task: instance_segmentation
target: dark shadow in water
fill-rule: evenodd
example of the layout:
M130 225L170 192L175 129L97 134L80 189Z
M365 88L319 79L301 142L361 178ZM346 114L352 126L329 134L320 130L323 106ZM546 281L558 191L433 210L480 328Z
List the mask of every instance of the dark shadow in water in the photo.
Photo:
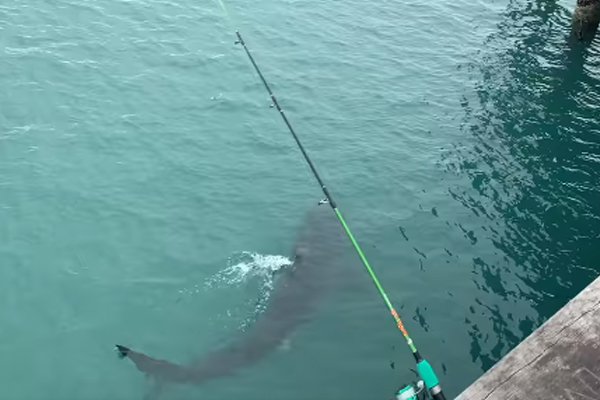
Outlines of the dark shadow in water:
M475 141L467 144L458 144L444 160L449 172L468 176L473 188L451 188L449 194L484 221L483 231L500 251L496 260L473 259L473 269L476 283L481 291L494 293L502 299L531 304L539 316L535 321L528 317L517 320L508 312L497 305L478 304L470 308L473 314L489 316L497 339L487 337L473 321L466 319L472 342L471 353L485 371L594 279L600 272L600 48L598 38L589 48L567 44L569 13L552 1L526 3L511 1L497 32L486 40L486 55L482 55L478 63L466 66L476 79L476 97L462 99L465 116L462 127ZM509 290L501 276L510 276L514 283ZM486 351L481 345L492 342L497 344Z

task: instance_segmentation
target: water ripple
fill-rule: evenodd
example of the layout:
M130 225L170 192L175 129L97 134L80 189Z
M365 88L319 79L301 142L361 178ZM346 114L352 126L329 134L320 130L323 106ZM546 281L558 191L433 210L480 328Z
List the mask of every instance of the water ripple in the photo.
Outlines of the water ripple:
M569 46L567 42L568 25L563 10L554 3L537 3L530 7L513 0L506 11L498 32L488 38L486 45L493 49L486 53L478 64L467 67L477 81L477 98L464 102L465 117L463 128L475 139L472 145L458 146L444 156L447 171L468 176L476 193L462 189L451 189L452 196L478 216L485 216L492 240L512 265L506 272L519 290L506 290L508 282L500 277L500 264L488 265L483 258L473 265L476 270L481 271L480 290L492 292L505 299L526 299L537 312L536 318L528 311L521 317L519 334L510 333L515 316L504 309L480 303L492 316L495 346L479 334L481 328L468 321L473 342L473 359L479 359L484 369L489 367L600 273L596 241L600 233L600 190L597 184L600 180L600 135L597 100L600 93L600 58L595 50Z

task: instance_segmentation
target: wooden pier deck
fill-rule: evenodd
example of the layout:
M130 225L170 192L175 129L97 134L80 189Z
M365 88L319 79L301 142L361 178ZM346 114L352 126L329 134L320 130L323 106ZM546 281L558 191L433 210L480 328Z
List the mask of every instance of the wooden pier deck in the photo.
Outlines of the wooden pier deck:
M458 396L455 400L515 400L519 399L536 400L600 400L600 278L597 279L516 347L494 366Z

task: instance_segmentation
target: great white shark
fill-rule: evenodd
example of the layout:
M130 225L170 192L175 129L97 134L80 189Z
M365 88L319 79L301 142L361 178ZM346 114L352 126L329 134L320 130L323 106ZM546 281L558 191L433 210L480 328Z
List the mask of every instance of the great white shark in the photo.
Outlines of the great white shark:
M304 224L298 233L294 250L292 265L283 269L278 275L265 310L249 330L223 347L210 352L188 365L181 365L165 360L157 359L121 345L115 345L122 358L127 357L143 372L161 385L168 382L197 384L212 379L233 375L241 369L253 365L286 342L292 332L308 320L318 306L324 295L339 282L342 265L341 259L345 248L344 232L331 207L327 204L314 205L308 213Z

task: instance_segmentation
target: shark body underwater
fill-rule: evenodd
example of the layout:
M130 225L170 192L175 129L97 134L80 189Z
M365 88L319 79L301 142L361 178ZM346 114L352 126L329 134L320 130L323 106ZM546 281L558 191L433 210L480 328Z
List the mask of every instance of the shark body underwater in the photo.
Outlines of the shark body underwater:
M284 343L291 333L310 318L324 296L340 279L342 265L341 260L344 248L344 231L329 204L316 205L309 211L303 227L299 231L294 250L293 264L283 269L279 274L265 310L249 331L222 348L214 350L187 365L181 365L165 360L156 359L121 345L116 346L121 357L128 358L144 373L160 386L167 382L197 384L213 379L233 375L241 369L255 364Z

